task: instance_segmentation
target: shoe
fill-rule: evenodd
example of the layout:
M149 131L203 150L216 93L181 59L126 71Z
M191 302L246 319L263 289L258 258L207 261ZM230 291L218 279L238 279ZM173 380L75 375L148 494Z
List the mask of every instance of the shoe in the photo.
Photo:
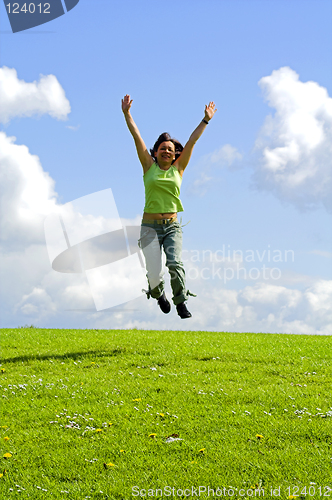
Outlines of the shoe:
M166 314L170 312L171 308L171 306L165 295L165 292L163 292L163 294L158 298L158 302L159 306L162 311L162 312Z
M181 303L176 305L177 312L179 316L183 319L192 317L191 313L188 310L184 302Z

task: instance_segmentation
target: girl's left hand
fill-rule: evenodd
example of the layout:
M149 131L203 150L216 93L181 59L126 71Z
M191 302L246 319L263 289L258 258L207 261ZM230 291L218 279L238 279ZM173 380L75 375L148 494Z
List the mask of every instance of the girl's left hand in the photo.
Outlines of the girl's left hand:
M217 110L215 107L215 106L214 102L210 102L208 106L207 104L205 107L205 120L209 121L213 116L214 114Z

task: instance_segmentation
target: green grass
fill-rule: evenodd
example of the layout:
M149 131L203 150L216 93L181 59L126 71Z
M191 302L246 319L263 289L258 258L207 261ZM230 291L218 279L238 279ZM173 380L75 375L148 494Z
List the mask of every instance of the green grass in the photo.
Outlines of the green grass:
M177 495L176 490L196 488L198 498L198 486L217 490L221 498L231 498L229 488L234 488L234 498L258 498L259 488L271 499L271 487L280 489L280 499L295 493L301 498L319 499L332 494L326 487L332 487L332 425L331 372L332 360L331 337L239 333L120 330L54 330L33 328L1 329L2 358L1 373L2 414L1 431L1 500L16 498L45 499L131 499L139 491L146 490L146 498L156 498L156 488L162 489L164 499L167 486L176 488L169 498L188 498L188 490ZM167 443L166 437L177 433L179 440ZM200 498L210 498L201 487ZM11 453L11 457L3 458L4 453Z

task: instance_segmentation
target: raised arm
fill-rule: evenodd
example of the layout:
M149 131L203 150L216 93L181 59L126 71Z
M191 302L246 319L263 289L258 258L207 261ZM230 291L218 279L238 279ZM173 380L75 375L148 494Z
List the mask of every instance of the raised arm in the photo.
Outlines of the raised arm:
M129 130L134 140L138 156L143 168L144 173L148 171L154 161L147 149L145 144L135 123L130 113L131 104L134 101L130 100L130 95L126 95L122 101L122 110Z
M181 176L182 176L185 169L189 161L195 144L202 134L208 124L204 122L209 122L214 115L217 110L215 106L214 102L210 102L210 104L205 106L205 114L204 118L197 127L191 135L178 159L173 163L177 168Z

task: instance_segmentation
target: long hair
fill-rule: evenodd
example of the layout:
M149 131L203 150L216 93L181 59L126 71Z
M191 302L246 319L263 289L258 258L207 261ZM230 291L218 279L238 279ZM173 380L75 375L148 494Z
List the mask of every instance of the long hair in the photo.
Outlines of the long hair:
M182 151L183 151L183 147L181 143L175 139L171 138L169 134L165 132L165 133L161 134L150 151L151 155L155 161L157 161L155 155L158 150L159 146L164 142L168 142L168 141L173 143L175 147L175 158L172 163L173 164L179 157Z

